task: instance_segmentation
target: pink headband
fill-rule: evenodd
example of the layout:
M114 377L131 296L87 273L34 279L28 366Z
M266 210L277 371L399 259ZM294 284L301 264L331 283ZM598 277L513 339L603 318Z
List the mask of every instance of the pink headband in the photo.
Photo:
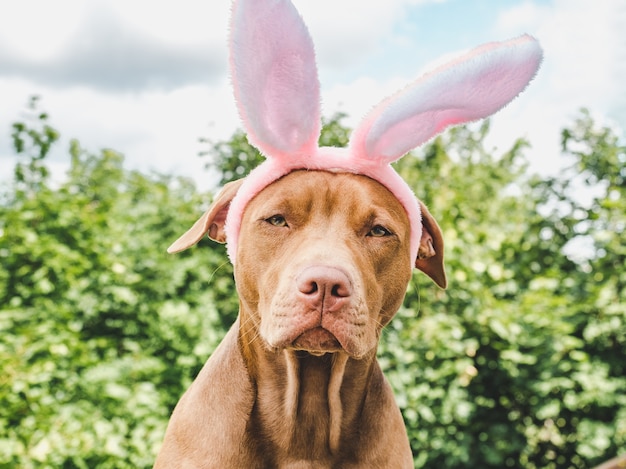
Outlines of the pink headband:
M536 74L542 59L542 51L536 40L526 35L506 42L486 44L418 79L407 87L378 104L354 130L348 148L319 147L317 143L321 129L320 93L313 43L302 19L289 0L235 0L233 4L230 45L230 62L235 98L249 141L268 158L247 176L229 207L225 228L230 260L235 263L241 221L245 207L263 188L294 170L303 169L361 174L378 181L395 195L404 207L411 223L411 257L416 260L422 230L421 213L418 200L411 189L390 164L450 126L480 119L495 113L518 95Z

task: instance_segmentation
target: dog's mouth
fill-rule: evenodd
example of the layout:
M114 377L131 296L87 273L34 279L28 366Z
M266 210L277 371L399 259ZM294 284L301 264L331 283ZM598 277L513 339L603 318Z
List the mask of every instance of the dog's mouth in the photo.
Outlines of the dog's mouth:
M318 326L304 332L295 339L292 343L292 348L296 350L302 350L314 355L320 356L326 353L332 353L342 350L342 346L336 337L332 333L320 326Z

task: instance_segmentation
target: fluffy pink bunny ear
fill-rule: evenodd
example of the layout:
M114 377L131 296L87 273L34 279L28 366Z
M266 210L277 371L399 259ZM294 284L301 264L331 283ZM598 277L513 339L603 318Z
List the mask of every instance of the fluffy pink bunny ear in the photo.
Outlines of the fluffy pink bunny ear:
M230 49L230 64L236 101L250 142L268 157L284 158L312 153L316 148L321 126L320 95L313 42L300 15L289 0L235 0L233 4Z
M537 40L527 35L506 42L486 44L420 78L405 89L385 100L373 109L353 133L350 145L354 153L362 158L388 163L392 162L436 135L449 126L468 122L489 116L503 107L517 96L535 76L542 59L542 52Z

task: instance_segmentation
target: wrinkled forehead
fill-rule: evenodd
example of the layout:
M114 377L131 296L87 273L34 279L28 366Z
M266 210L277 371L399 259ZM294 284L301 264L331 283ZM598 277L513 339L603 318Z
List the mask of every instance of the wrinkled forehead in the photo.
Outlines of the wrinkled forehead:
M265 216L280 213L298 213L305 214L314 211L330 214L339 213L361 212L361 218L371 213L384 214L408 225L408 216L403 206L394 194L379 182L367 176L357 174L319 170L295 170L271 183L252 198L244 210L243 218Z

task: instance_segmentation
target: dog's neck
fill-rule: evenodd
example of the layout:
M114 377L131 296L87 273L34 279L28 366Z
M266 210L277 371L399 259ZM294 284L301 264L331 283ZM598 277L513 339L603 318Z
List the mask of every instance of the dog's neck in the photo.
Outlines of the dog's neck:
M362 359L356 360L341 352L316 356L303 351L288 350L270 351L258 340L251 343L245 339L246 334L240 334L240 344L256 390L256 400L251 421L251 431L263 435L265 441L295 458L301 459L331 457L340 447L342 440L354 437L349 428L359 429L358 421L376 363L374 350ZM309 454L293 454L294 448L305 448ZM271 434L265 434L264 429L271 429Z

